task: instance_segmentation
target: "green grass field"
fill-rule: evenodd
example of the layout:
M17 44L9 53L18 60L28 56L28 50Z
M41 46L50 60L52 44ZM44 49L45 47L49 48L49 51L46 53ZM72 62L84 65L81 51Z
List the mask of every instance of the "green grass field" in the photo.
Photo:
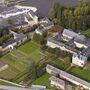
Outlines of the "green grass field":
M8 65L9 67L3 71L0 72L0 78L4 78L5 79L10 80L16 83L19 83L24 80L25 76L26 78L27 67L30 65L31 61L38 62L40 61L42 57L47 56L49 56L49 54L47 54L43 55L40 51L40 45L39 45L36 43L32 41L29 41L19 47L15 50L5 55L1 58L0 59L0 68L4 66L4 65ZM88 81L90 81L90 68L88 69L83 69L75 67L73 68L72 68L68 71L73 74L74 74L74 75L84 79ZM65 62L58 59L52 57L48 57L48 59L50 62L48 63L54 66L63 70L65 70L71 65L69 65ZM50 76L50 75L46 73L39 78L32 83L35 84L44 85L48 87L46 88L51 88L50 85L49 80L48 80ZM3 83L4 82L0 82L1 86Z
M90 70L88 69L84 69L77 67L73 67L68 71L74 75L87 81L90 82Z
M85 35L90 37L90 29L83 31L81 31L81 34Z
M46 73L32 83L32 85L41 85L46 86L49 90L51 88L50 85L51 87L49 79L50 78L50 74Z
M29 65L31 61L33 61L37 62L41 59L42 55L42 53L41 55L39 48L40 50L39 45L32 41L30 41L22 45L15 50L5 55L1 58L0 59L0 67L1 67L7 64L9 67L3 71L0 72L0 77L8 80L12 80L18 76L19 76L19 73L21 75L22 73L22 77L20 76L20 78L24 78L23 77L24 73L27 68Z

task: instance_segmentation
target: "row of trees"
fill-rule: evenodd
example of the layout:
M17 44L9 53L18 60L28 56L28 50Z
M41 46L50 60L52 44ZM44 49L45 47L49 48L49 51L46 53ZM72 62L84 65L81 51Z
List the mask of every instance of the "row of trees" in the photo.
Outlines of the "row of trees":
M9 39L14 36L8 32L10 31L6 28L2 29L0 29L0 45L2 45L2 44L7 42L8 40Z
M35 33L34 32L33 39L33 40L41 45L46 44L46 42L47 32L43 32L43 34L42 35Z
M59 24L66 28L71 28L73 30L77 31L81 30L85 30L89 27L90 23L89 21L90 17L90 6L89 8L90 3L88 2L89 3L83 2L81 2L77 7L73 8L66 8L61 6L59 2L55 2L57 3L54 3L53 7L51 8L48 14L48 17L56 23L54 24Z

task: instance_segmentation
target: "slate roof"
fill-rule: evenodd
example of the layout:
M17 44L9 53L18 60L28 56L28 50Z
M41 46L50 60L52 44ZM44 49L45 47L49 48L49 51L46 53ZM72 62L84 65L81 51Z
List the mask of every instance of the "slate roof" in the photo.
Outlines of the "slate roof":
M34 17L36 16L32 10L29 11L33 18Z
M73 38L74 36L75 38L78 34L70 30L66 29L64 29L63 34L64 34Z
M11 40L7 41L9 42L3 43L2 48L4 48L11 44L15 43L15 40L13 39Z
M73 38L74 38L73 41L83 44L87 45L85 46L90 46L90 38L86 37L83 35L79 35L79 34L67 29L64 29L63 34L64 34Z
M22 34L19 34L15 40L15 42L17 42L24 39L25 37L26 39L26 35Z
M50 81L54 81L54 82L59 84L65 87L65 81L62 80L54 76L53 76L49 78Z
M51 70L53 73L53 71L58 73L61 77L65 77L69 79L77 82L88 87L89 89L90 87L90 83L83 80L70 74L66 72L56 68L48 64L46 67L46 68Z
M90 57L90 45L88 48L84 49L81 53L81 55L83 55L87 57Z
M0 6L0 14L5 15L11 13L15 13L21 11L23 11L23 9L19 9L17 8L13 5L11 6Z
M77 35L74 39L74 41L78 42L82 44L85 44L87 41L85 36L83 35Z

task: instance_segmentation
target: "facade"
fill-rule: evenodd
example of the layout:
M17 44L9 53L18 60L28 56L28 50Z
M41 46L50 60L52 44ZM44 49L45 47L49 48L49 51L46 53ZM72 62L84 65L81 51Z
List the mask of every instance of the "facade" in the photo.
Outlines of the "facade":
M35 33L42 35L44 31L44 29L39 27L36 29L35 28Z
M58 48L64 51L65 51L69 52L73 54L72 58L72 62L75 66L76 65L80 67L84 67L87 62L88 57L90 57L90 48L89 50L90 46L90 38L88 38L82 35L79 35L79 34L67 29L64 29L63 33L62 34L58 34L52 38L47 39L47 46L51 47L52 48ZM81 49L82 48L86 48L82 51L78 51L80 50L75 49L75 47L80 48Z
M2 52L6 52L4 51L8 52L12 50L17 46L21 44L27 40L27 36L21 33L22 34L17 34L12 31L11 33L13 34L14 38L11 40L3 44L0 48L2 51Z
M56 73L62 78L75 84L81 86L86 89L89 90L90 90L90 83L87 82L81 79L70 74L66 72L56 68L50 65L48 65L46 66L46 70L49 74L56 75L53 73Z
M62 80L54 76L53 76L49 78L50 81L52 86L54 86L58 88L59 89L65 90L65 81Z
M87 62L87 57L82 55L76 54L77 53L73 54L72 59L72 63L75 65L77 65L81 67L84 67Z
M4 86L0 85L0 90L41 90L37 88L36 89L32 88L25 88L24 86L22 87L8 86Z
M40 23L44 30L47 30L53 27L54 26L52 22L47 18L45 18L41 20Z

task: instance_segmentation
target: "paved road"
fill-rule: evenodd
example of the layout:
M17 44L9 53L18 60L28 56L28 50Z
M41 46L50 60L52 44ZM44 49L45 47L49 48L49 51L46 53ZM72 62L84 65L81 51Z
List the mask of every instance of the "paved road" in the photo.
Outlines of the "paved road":
M9 86L4 86L0 85L0 90L36 90L34 89L22 88Z
M12 82L2 79L0 79L0 81L6 82L6 83L10 84L21 87L25 87L25 86L18 84Z

